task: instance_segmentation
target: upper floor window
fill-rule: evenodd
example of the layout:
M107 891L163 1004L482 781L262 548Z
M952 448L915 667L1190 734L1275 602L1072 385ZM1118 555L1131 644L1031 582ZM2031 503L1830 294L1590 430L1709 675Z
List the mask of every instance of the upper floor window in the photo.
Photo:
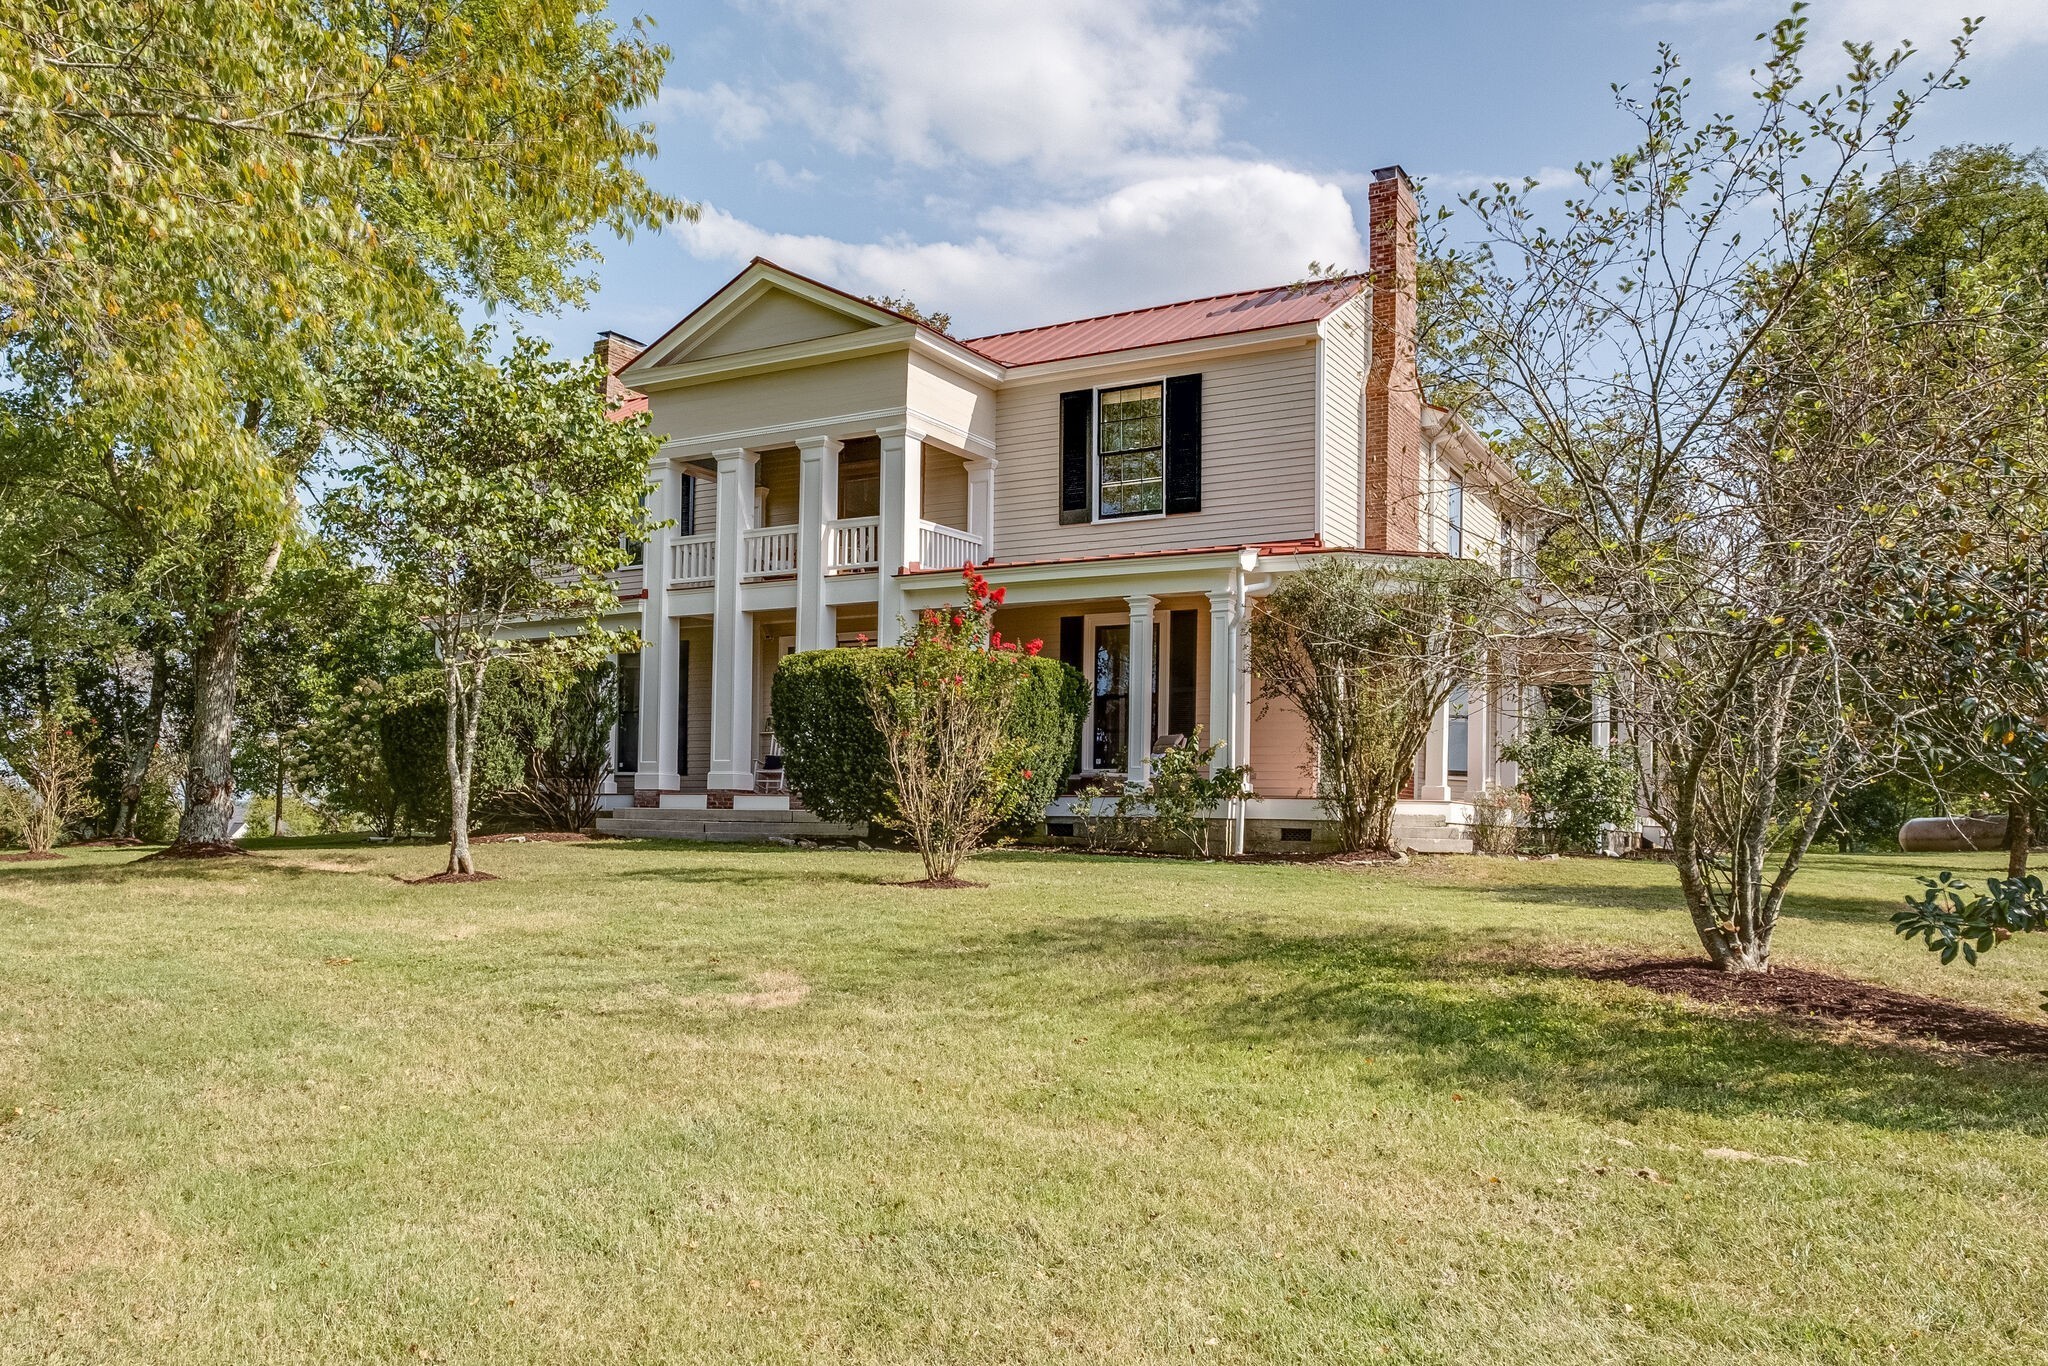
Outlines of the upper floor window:
M1514 526L1511 520L1503 519L1500 524L1499 549L1499 570L1504 575L1513 575L1516 571L1514 533Z
M1163 439L1163 385L1153 383L1100 391L1097 447L1098 517L1111 518L1163 513L1165 506L1165 477Z
M1464 518L1464 486L1461 479L1453 475L1449 481L1446 494L1446 552L1453 557L1461 556L1463 552Z

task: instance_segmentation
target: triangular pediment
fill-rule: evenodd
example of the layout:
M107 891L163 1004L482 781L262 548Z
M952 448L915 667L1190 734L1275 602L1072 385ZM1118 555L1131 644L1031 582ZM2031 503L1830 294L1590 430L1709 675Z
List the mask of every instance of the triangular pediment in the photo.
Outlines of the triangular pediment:
M637 371L681 365L832 338L892 325L901 321L892 314L766 262L756 261L644 352L620 377L630 386Z

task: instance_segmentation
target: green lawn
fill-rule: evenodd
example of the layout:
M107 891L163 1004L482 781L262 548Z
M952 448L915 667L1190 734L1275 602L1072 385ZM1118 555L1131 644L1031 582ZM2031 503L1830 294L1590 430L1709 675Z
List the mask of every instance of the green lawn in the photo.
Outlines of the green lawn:
M1439 859L1383 872L1002 854L971 865L989 889L941 894L882 885L917 873L906 856L613 843L480 849L493 885L405 887L390 876L435 871L436 851L283 841L231 866L133 866L124 851L0 869L0 1362L1181 1361L1651 1362L2030 1361L2048 1358L2048 1068L1858 1040L1679 1003L1548 967L1572 952L1679 954L1693 947L1664 867ZM1802 878L1780 957L2036 1016L2048 946L2015 941L1972 972L1892 941L1884 919L1924 861L1825 857ZM1805 1159L1806 1166L1713 1160L1714 1147Z

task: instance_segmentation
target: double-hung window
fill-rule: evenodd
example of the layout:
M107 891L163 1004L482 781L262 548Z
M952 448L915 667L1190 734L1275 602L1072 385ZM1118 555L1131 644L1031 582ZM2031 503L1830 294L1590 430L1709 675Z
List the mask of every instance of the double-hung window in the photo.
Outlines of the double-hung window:
M1100 390L1098 405L1097 464L1098 517L1105 519L1164 513L1163 386L1159 382Z
M1463 555L1465 489L1461 479L1453 475L1448 484L1446 502L1447 553L1455 558Z

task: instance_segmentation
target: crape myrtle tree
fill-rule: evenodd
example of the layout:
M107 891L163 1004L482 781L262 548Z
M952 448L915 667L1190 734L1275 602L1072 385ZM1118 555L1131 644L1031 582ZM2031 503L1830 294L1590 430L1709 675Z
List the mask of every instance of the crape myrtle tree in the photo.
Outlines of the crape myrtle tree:
M1333 555L1280 578L1271 592L1257 600L1250 625L1250 664L1269 689L1297 709L1315 742L1308 770L1347 851L1390 849L1395 805L1437 713L1458 687L1486 677L1514 623L1516 586L1493 570L1471 560L1419 560L1408 564Z
M455 331L450 298L540 308L579 294L587 231L663 224L686 208L647 187L635 164L653 151L651 128L627 117L657 93L666 50L604 18L601 0L398 0L388 5L190 5L154 0L0 0L0 91L7 155L0 159L0 343L8 369L60 398L55 417L116 432L102 476L114 502L143 510L191 639L188 765L179 847L224 840L235 794L231 749L242 621L267 582L296 517L298 482L323 443L326 380L342 350Z
M1913 117L1931 97L1957 86L1971 26L1924 76L1912 52L1849 44L1838 79L1809 80L1803 5L1765 34L1746 116L1703 113L1675 54L1663 49L1647 90L1618 89L1619 103L1643 131L1636 149L1578 169L1576 188L1556 201L1540 200L1531 181L1467 195L1460 211L1476 245L1462 249L1456 324L1429 363L1457 373L1462 398L1545 494L1556 515L1539 559L1553 652L1574 652L1601 671L1614 720L1640 762L1643 800L1667 834L1690 919L1713 962L1727 971L1765 971L1784 896L1839 787L1883 757L1889 734L1871 721L1857 664L1866 649L1877 552L1908 530L1907 503L1948 461L1969 458L1985 414L1982 391L1954 392L1900 358L1911 348L1841 266L1856 246L1836 208L1868 170L1890 163Z
M480 331L467 348L434 341L366 361L349 376L337 415L365 460L323 504L324 521L382 567L384 583L425 622L433 638L446 690L445 755L452 817L448 875L475 874L469 843L470 793L486 670L493 658L522 654L560 656L565 666L594 663L611 645L596 629L597 613L617 603L616 586L603 576L625 562L624 542L642 540L649 529L641 502L659 441L640 418L613 422L596 362L551 362L541 342L520 336L496 365L482 358L490 334ZM563 640L520 638L507 629L535 618L584 617L584 635Z
M917 848L930 886L951 886L961 863L982 845L991 831L1017 815L1035 791L1033 747L1009 724L1042 641L1004 641L992 623L1006 593L970 566L962 570L967 602L919 612L901 654L887 655L865 684L874 725L883 737L887 767L885 823L902 831Z

